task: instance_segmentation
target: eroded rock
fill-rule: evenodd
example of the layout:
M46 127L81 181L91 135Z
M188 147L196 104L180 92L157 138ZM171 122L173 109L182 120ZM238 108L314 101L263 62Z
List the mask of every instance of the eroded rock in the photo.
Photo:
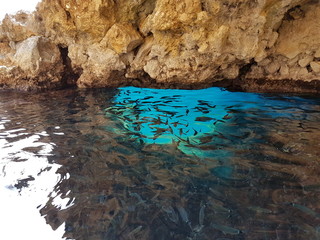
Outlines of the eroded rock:
M59 48L48 39L40 36L33 36L17 44L15 53L12 57L10 63L8 60L6 65L2 65L2 71L0 71L0 84L6 88L13 88L27 90L31 90L53 88L59 87L63 85L62 80L64 69L64 67Z
M29 75L34 76L38 75L40 72L49 71L55 64L60 63L61 59L60 52L56 45L52 44L49 40L39 36L34 36L27 39L20 43L16 47L16 52L12 60L14 65L20 67L24 71L28 73Z
M279 62L281 66L280 71L268 71L269 66L264 66L257 64L263 69L259 72L255 71L251 71L247 74L247 78L254 79L281 80L286 80L310 82L311 81L320 80L320 72L318 69L318 60L320 44L319 34L320 30L320 24L319 20L320 8L319 4L315 1L305 1L300 5L289 11L291 17L287 19L285 18L279 30L279 36L273 48L269 50L268 59L273 59L271 65L275 62Z
M319 74L320 72L320 62L311 62L310 64L311 68L315 73Z
M1 25L0 26L0 41L7 42L17 42L22 41L31 36L35 36L36 34L36 28L34 24L33 17L34 17L32 14L24 12L19 12L15 15L9 15L7 14L3 20Z
M107 48L104 48L97 44L86 47L84 47L81 45L71 45L69 48L69 56L75 69L81 69L81 75L77 83L79 87L84 88L104 87L113 86L117 86L120 81L121 76L123 76L121 80L125 79L124 78L124 71L126 67L124 63L120 59L118 54L112 50Z
M161 87L198 87L218 84L222 80L228 79L240 86L244 80L284 80L290 92L290 86L286 80L307 82L320 79L317 66L320 56L320 44L318 36L320 29L320 7L316 0L287 0L283 1L267 0L180 0L143 0L131 1L95 0L90 2L81 0L64 0L60 1L44 0L39 4L36 12L30 15L22 14L5 18L0 28L0 41L7 47L1 53L0 60L1 64L19 69L28 76L40 76L43 70L54 64L48 57L43 58L35 49L35 39L50 39L53 55L58 57L56 49L65 49L62 68L58 63L57 72L50 72L55 79L64 79L66 75L61 68L67 69L79 77L75 83L80 87L102 87L128 85L138 81L141 86L147 86L151 83ZM281 81L273 81L269 84L279 84ZM251 90L246 86L244 90Z
M108 46L114 50L117 54L127 53L131 51L140 45L143 41L142 37L140 35L137 31L138 30L134 29L132 25L128 24L114 24L108 31L105 37L105 40Z

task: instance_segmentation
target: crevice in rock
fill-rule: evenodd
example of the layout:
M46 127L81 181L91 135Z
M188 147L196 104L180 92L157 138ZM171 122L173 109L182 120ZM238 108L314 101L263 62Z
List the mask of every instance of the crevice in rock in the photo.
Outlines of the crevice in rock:
M201 3L201 11L206 11L207 9L206 2L202 0Z
M238 78L234 79L229 87L226 87L231 91L243 91L244 89L242 87L244 81L245 81L247 73L251 70L252 66L256 65L257 64L255 60L253 59L251 59L250 62L242 66L239 70L239 74Z
M309 63L306 67L306 68L310 74L311 71L312 73L312 69Z
M68 47L65 47L61 45L58 46L60 51L64 67L64 70L63 75L61 80L63 88L64 87L68 87L75 86L76 84L76 82L79 78L81 74L75 72L72 66L71 60L68 55L69 51L68 52Z
M71 18L72 19L71 15L69 11L66 11L67 20L68 22Z
M300 14L300 16L304 14L302 10L301 11L301 6L299 5L296 6L290 9L285 13L283 18L282 21L291 21L295 20Z
M301 5L296 5L285 12L282 19L281 19L280 23L275 31L280 34L280 32L279 32L282 27L282 26L284 23L285 22L294 21L300 18L306 17L305 16L305 12L302 10ZM309 0L311 1L313 0Z
M241 78L245 77L246 74L250 71L252 66L257 64L255 60L253 59L251 59L249 63L246 64L239 69L239 78Z

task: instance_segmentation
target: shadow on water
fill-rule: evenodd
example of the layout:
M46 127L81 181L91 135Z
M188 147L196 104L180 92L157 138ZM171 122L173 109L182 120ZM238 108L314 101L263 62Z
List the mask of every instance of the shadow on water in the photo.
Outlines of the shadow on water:
M17 95L5 92L0 98L0 107L1 187L7 199L6 205L16 207L17 203L10 199L35 201L26 207L31 211L39 212L55 232L59 232L64 239L227 239L320 239L320 203L319 198L320 186L319 145L320 129L318 125L320 118L319 98L311 98L240 93L233 93L217 88L198 90L158 90L128 87L115 90L93 90L87 91L71 90L35 95ZM29 212L22 212L27 220Z

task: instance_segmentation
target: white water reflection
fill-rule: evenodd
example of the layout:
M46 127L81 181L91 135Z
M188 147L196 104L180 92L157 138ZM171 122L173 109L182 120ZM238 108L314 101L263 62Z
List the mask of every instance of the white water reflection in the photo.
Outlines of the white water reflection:
M39 210L43 204L47 202L49 197L53 197L54 188L60 180L61 176L55 172L61 167L61 165L49 162L47 157L52 155L55 144L43 142L43 138L50 136L44 131L34 134L27 133L25 128L21 128L9 131L5 131L5 124L11 122L5 118L0 118L0 170L0 209L1 215L0 220L1 234L8 239L31 239L35 240L39 239L63 239L65 227L63 223L55 232L46 222L44 218L40 214ZM67 197L63 199L59 196L55 196L54 201L56 206L66 207L66 203L70 201Z

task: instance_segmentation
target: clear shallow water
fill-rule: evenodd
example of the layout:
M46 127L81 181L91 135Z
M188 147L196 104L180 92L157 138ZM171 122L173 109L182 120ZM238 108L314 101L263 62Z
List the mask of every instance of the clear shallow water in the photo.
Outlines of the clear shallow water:
M69 90L31 95L19 93L0 92L0 215L1 238L8 239L198 239L320 239L320 104L320 98L254 94L248 93L233 93L216 88L201 90L154 90L127 87L113 90Z

